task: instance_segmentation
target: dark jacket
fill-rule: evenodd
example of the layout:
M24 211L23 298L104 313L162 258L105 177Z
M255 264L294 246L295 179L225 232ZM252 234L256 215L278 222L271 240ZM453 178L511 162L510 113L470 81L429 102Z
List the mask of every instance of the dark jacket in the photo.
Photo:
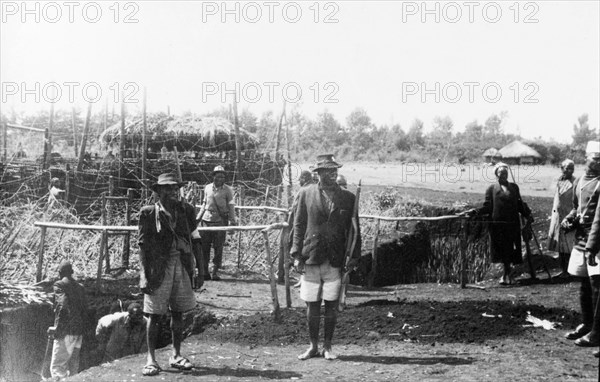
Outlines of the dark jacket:
M87 303L85 295L85 289L73 279L70 277L65 277L55 283L53 287L54 293L54 301L55 319L54 326L56 327L55 338L61 339L66 335L83 335L85 328L85 324L87 320Z
M485 200L482 208L479 209L479 214L489 214L491 218L489 223L491 261L495 263L503 263L508 262L516 264L522 263L520 213L525 217L529 217L531 212L522 201L519 188L515 183L507 183L508 193L504 193L499 182L489 186L485 194Z
M291 250L291 254L304 260L306 264L312 265L323 264L327 259L334 268L343 266L347 238L351 230L355 196L349 191L342 189L336 185L332 200L333 206L330 214L321 194L320 184L314 184L300 189L294 214L293 239ZM351 257L360 258L361 249L360 228L357 226L357 242ZM356 220L358 225L358 217L356 213Z
M576 231L575 234L575 247L580 250L598 248L598 228L593 229L593 223L594 223L600 196L600 178L595 175L585 175L576 179L573 185L573 208L569 214L564 218L571 222L575 222ZM587 242L591 239L590 243Z
M157 233L156 224L156 205L146 206L140 210L138 243L140 247L140 287L143 293L152 294L162 283L169 254L175 235L181 238L187 245L185 250L181 250L181 262L192 281L194 266L194 257L192 251L190 234L195 228L196 224L194 207L184 202L178 202L175 208L177 212L177 219L174 232L169 225L167 216L162 212L159 216L161 230Z

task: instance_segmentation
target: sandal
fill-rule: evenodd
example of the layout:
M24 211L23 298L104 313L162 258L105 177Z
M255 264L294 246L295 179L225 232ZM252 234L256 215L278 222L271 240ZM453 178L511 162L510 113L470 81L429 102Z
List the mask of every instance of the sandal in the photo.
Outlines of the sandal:
M153 376L158 375L161 370L162 372L162 370L159 365L155 362L155 363L146 364L143 369L143 373L141 373L145 376Z
M178 359L176 361L174 357L170 357L169 362L171 367L181 370L190 370L193 368L193 364L186 358L185 357L181 357Z

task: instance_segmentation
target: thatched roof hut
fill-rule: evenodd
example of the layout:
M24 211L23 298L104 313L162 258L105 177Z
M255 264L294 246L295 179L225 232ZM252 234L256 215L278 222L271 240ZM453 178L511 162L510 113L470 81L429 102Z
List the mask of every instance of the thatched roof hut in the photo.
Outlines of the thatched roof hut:
M156 114L147 116L147 143L149 152L160 152L163 147L172 152L174 146L181 152L188 151L192 152L207 151L235 151L235 129L232 123L225 119L217 117L195 117L191 116L183 117L168 116L164 114ZM141 118L126 121L125 133L126 137L125 146L126 150L140 150L142 145L143 125ZM100 140L109 146L118 147L121 139L121 123L119 122L106 129L100 136ZM258 137L240 127L240 137L241 150L252 150L257 148L259 142Z
M537 160L541 158L541 155L535 150L519 141L514 141L500 149L498 153L502 160L504 162L508 164L535 164Z
M482 155L488 163L493 163L500 157L499 152L500 151L493 147L488 149L482 154Z

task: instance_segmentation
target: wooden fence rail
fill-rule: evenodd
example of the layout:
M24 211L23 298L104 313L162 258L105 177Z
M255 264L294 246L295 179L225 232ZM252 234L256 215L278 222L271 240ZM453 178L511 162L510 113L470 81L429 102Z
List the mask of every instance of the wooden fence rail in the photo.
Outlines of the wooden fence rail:
M108 241L108 234L118 232L137 232L138 226L108 226L68 224L51 222L34 222L34 226L41 227L41 235L40 246L38 250L38 260L36 272L36 282L41 282L42 273L46 232L48 228L75 230L84 230L101 231L102 235L100 252L98 260L98 265L96 287L100 289L103 257ZM283 222L266 225L242 226L198 227L198 231L227 231L231 232L240 231L261 231L265 240L265 251L269 268L269 277L272 295L274 320L280 321L280 309L277 292L277 281L274 273L269 244L268 235L270 231L288 228L288 224ZM286 296L290 296L289 287L289 277L286 276ZM291 307L291 299L287 298L287 308ZM289 271L288 267L285 267L285 272Z

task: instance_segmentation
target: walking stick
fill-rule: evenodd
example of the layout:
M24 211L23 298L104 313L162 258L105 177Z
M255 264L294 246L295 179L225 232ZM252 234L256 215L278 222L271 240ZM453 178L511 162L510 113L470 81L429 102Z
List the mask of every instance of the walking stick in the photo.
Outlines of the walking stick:
M342 277L339 296L338 311L342 312L345 308L346 292L349 281L349 275L352 270L348 267L357 242L359 233L358 230L358 216L359 202L361 187L361 180L359 180L355 198L352 216L352 223L346 239L346 243L345 256L342 271Z
M54 326L50 326L47 331L48 336L47 340L47 344L45 352L44 359L42 365L41 374L42 378L47 379L51 379L51 373L50 369L51 359L53 347L54 333L56 328Z

